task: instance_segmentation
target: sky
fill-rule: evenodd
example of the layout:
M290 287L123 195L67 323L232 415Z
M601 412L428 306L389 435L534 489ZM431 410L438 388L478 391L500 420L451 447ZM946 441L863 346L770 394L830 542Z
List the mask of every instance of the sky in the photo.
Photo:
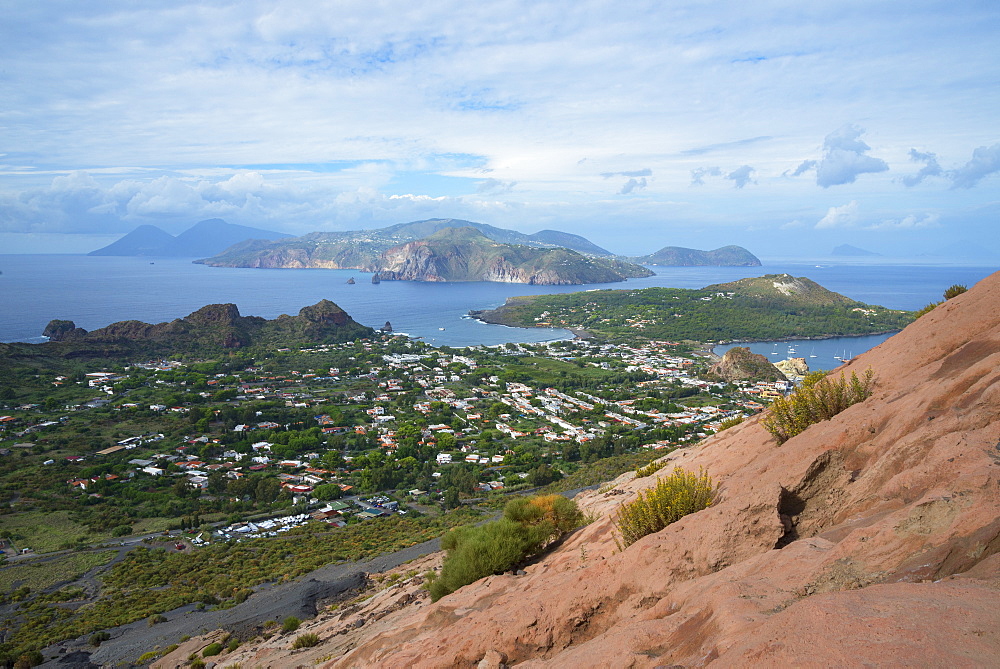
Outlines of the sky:
M93 250L145 223L175 234L208 217L288 233L372 228L430 218L461 218L530 233L549 228L576 233L617 254L641 255L671 244L706 249L737 243L764 257L824 256L843 243L891 256L967 255L1000 263L1000 3L989 1L685 2L406 1L158 2L0 1L0 253L78 253Z

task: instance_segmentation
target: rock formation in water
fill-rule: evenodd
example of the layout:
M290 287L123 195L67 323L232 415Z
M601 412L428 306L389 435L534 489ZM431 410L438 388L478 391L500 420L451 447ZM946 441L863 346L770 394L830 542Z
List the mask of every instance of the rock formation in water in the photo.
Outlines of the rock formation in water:
M802 377L809 373L809 368L805 358L790 358L774 363L774 366L790 380Z

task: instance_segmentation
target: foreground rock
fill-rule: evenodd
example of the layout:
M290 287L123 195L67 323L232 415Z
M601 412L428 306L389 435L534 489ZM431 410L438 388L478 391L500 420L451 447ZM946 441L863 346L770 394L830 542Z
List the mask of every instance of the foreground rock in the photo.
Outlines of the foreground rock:
M570 536L558 549L526 568L526 575L503 574L485 578L432 604L416 599L418 585L365 602L364 621L337 613L322 615L309 625L321 643L307 651L290 651L291 639L282 639L279 651L265 644L243 646L224 661L247 667L428 667L514 664L525 667L784 666L995 666L1000 652L1000 375L1000 273L933 310L895 337L850 363L845 371L875 370L877 384L871 398L779 445L754 418L692 448L666 456L667 468L706 469L719 485L718 503L620 551L614 546L612 517L616 509L656 479L621 476L613 491L583 493L577 501L600 519Z

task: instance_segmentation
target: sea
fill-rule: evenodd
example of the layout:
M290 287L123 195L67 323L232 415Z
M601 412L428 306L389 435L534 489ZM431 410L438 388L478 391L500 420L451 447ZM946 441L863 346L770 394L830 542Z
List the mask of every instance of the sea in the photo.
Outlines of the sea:
M827 288L866 303L912 311L940 298L944 289L954 284L972 285L1000 268L927 262L864 262L845 260L762 259L762 267L651 267L655 276L615 283L568 286L538 286L484 282L451 283L387 281L372 285L370 274L353 270L216 268L193 263L190 259L92 256L63 254L33 255L0 254L0 341L39 343L46 324L53 319L71 320L89 331L123 319L156 323L183 317L209 303L235 303L241 314L273 318L281 314L295 314L303 307L329 298L362 324L380 329L388 321L394 330L439 346L495 345L510 342L531 343L572 338L572 333L561 329L537 328L527 329L485 324L468 316L469 311L495 308L513 296L609 289L637 289L649 287L696 288L762 274L783 273L812 279ZM795 342L794 357L806 357L812 369L826 369L841 363L833 357L855 356L882 341L886 336ZM776 361L788 356L788 342L763 342L750 347Z

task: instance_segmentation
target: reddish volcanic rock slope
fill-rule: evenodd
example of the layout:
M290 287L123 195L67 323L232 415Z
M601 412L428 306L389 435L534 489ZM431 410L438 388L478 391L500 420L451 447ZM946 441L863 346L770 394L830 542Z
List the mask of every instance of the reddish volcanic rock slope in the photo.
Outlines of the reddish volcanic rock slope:
M996 666L1000 653L1000 282L1000 272L943 305L846 367L847 371L875 370L874 396L778 446L756 418L668 458L668 468L705 469L719 485L718 503L620 551L615 547L611 517L617 507L656 480L623 475L612 493L587 492L579 502L602 518L571 535L559 548L526 568L527 575L490 576L429 605L424 597L390 591L384 608L374 599L360 615L341 611L310 622L322 644L304 651L247 646L234 653L244 666L405 667L570 666L574 667L735 666L857 666L861 665Z
M587 493L580 504L603 515L519 576L491 576L410 614L324 666L474 666L489 655L520 666L819 665L905 664L963 666L995 665L1000 654L1000 358L1000 274L994 274L969 291L940 306L879 347L853 361L846 370L875 370L874 396L778 446L756 418L669 458L669 468L705 469L720 484L719 502L619 552L615 547L610 516L617 506L656 478L619 481L626 495Z

